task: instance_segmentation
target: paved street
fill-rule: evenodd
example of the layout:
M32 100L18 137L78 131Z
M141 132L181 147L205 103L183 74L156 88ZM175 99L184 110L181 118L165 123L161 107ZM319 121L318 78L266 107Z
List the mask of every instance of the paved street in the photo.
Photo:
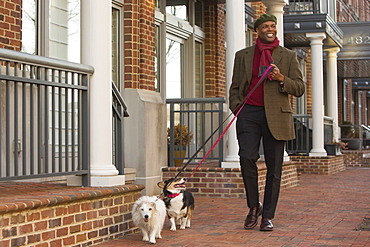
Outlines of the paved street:
M272 232L259 232L259 224L254 230L246 230L242 227L247 211L245 199L212 198L202 197L196 197L196 206L191 228L174 232L169 230L170 226L167 218L162 233L163 238L158 240L156 246L250 246L370 246L370 230L364 230L367 225L362 225L365 218L370 218L370 168L347 168L347 170L333 175L313 175L305 174L300 176L299 186L282 190L275 219L273 221L275 228ZM141 242L142 234L137 233L94 246L104 247L117 246L149 246L148 242ZM362 226L363 230L356 230Z

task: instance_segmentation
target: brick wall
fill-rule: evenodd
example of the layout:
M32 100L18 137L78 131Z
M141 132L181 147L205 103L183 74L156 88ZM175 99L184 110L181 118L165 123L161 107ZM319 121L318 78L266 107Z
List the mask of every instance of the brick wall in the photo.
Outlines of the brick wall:
M0 48L4 48L6 49L20 51L21 49L21 19L22 13L21 6L22 0L1 0L0 3Z
M140 64L139 62L140 58L140 47L139 43L140 39L140 33L141 31L139 25L140 20L139 19L140 13L139 15L140 10L139 1L125 0L124 3L124 80L125 88L133 88L135 89L140 88L140 76L139 78Z
M215 51L217 55L216 72L216 88L217 88L215 97L225 97L228 93L228 88L226 88L226 59L225 36L225 12L224 5L222 4L218 4L217 7L217 36L216 34L217 42L216 51Z
M141 196L140 191L145 187L141 185L128 185L121 188L99 189L87 188L83 191L66 194L63 192L53 197L48 197L42 196L37 200L18 200L18 203L10 203L5 207L0 207L0 247L27 246L49 247L60 246L86 246L96 244L112 238L122 237L123 235L137 231L132 222L131 212L133 203Z
M194 195L212 197L242 198L245 198L245 194L243 181L240 170L239 168L204 168L200 167L188 181L187 184L187 190L192 192ZM298 178L295 164L288 162L283 167L281 186L282 189L293 187L298 185ZM259 190L262 195L265 185L266 167L263 165L259 165L259 169L258 173L259 179ZM181 168L167 167L162 169L163 180L166 180L175 176L179 172ZM195 168L186 168L184 172L178 177L189 177Z
M345 166L344 162L343 155L342 155L337 156L316 157L304 156L291 156L291 160L295 162L296 162L298 173L311 174L316 174L325 175L334 174L345 170Z
M155 79L155 70L154 72L155 64L155 25L153 24L155 19L154 16L155 13L154 8L154 0L141 0L139 12L140 13L139 20L139 26L140 30L139 35L139 54L140 82L140 88L152 91L156 90L155 89L154 85Z
M205 22L204 27L204 31L206 34L205 43L205 97L226 97L226 84L225 45L225 29L224 20L225 16L224 5L215 3L216 2L207 1L205 4L204 18Z
M369 21L370 19L370 12L369 10L370 6L369 1L365 0L338 0L336 1L337 11L337 22L348 22L365 21Z
M347 167L370 167L370 150L342 150L344 161Z

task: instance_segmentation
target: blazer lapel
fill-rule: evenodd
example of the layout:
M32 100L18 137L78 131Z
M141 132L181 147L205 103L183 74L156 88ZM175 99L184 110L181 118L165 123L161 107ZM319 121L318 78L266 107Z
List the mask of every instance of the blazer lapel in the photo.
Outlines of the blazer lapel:
M244 57L244 61L245 69L247 77L248 83L250 83L252 78L253 62L254 57L255 45L254 45L249 49L247 49Z
M281 46L279 46L275 48L272 55L274 62L274 64L278 65L282 57L283 48L282 50Z

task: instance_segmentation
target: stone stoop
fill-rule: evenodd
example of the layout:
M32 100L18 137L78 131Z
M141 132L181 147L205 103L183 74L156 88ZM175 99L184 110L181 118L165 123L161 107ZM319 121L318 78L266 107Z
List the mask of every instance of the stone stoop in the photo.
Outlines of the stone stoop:
M136 177L136 168L124 168L125 182L125 184L130 184L135 183Z
M45 185L38 183L14 183L18 186L22 187L30 192L22 195L1 197L0 204L0 247L27 246L43 246L47 247L62 246L74 246L79 247L92 245L112 239L118 238L130 233L137 232L137 228L133 225L131 213L133 204L141 195L144 185L126 185L111 187L90 187L86 188L56 185L46 185L48 186L56 186L46 192L39 188ZM12 188L10 182L0 186L5 186L9 192Z
M240 168L229 168L207 167L200 167L191 178L190 177L195 167L187 168L178 176L181 177L189 178L187 185L187 190L199 196L234 198L245 198L245 194L244 185L241 173ZM290 162L284 162L282 176L281 189L284 189L297 186L299 181L295 162L288 161ZM258 162L259 190L262 195L264 191L266 170L265 162ZM164 167L162 170L162 175L164 181L175 176L181 169L181 167Z

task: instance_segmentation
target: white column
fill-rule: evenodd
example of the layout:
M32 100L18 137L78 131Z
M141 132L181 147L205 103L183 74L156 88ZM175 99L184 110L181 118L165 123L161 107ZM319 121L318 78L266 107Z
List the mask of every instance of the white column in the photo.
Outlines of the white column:
M337 142L339 137L338 118L338 94L337 89L338 91L337 78L337 54L340 50L339 46L334 48L328 49L327 50L327 104L328 116L333 118L333 142Z
M267 13L275 15L277 18L277 36L280 42L280 46L284 46L284 34L283 15L284 11L283 10L284 6L288 5L290 1L286 0L278 0L274 1L270 0L264 0L262 1L267 8Z
M83 64L93 65L94 69L94 73L91 77L90 84L90 152L91 186L107 186L120 185L124 184L124 176L117 176L119 172L113 164L112 159L112 109L111 62L111 14L112 8L111 1L90 0L88 1L81 1L81 44L81 58Z
M284 32L283 15L284 11L283 10L284 6L288 5L290 1L286 0L279 0L273 1L269 0L265 0L261 2L263 2L267 8L267 13L275 15L277 18L277 36L280 42L278 43L282 46L284 46ZM291 159L285 149L284 152L284 161L288 161Z
M326 150L324 148L324 100L323 93L324 89L323 84L323 41L326 37L326 33L307 33L306 36L310 41L311 50L312 72L312 144L312 148L309 155L312 156L327 156Z
M233 69L235 52L245 47L245 0L226 0L226 30L225 28L226 36L226 69L227 89L229 89L231 84ZM222 167L239 167L238 144L236 134L235 120L228 131L228 138L227 142L228 146L228 153L225 158L225 162L222 163Z

